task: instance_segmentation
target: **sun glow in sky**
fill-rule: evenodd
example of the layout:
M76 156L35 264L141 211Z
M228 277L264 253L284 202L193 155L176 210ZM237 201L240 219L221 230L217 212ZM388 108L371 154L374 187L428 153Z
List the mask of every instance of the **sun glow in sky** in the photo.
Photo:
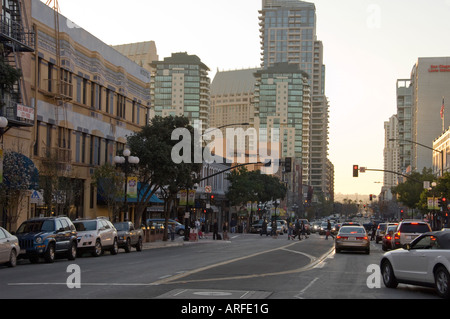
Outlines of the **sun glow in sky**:
M356 178L352 178L352 165L356 164L374 169L383 169L384 124L396 111L396 80L410 77L411 70L418 57L450 56L450 42L447 35L450 30L450 0L315 0L316 9L317 21L317 38L324 44L324 63L326 67L326 95L330 102L329 157L335 167L335 193L352 194L380 194L383 178L383 173L367 172ZM229 70L258 67L261 63L260 56L261 50L258 13L262 6L261 0L170 0L166 1L146 0L76 0L59 0L61 14L106 43L113 45L154 40L161 60L175 52L184 52L197 55L211 69L210 76L212 80L217 70Z

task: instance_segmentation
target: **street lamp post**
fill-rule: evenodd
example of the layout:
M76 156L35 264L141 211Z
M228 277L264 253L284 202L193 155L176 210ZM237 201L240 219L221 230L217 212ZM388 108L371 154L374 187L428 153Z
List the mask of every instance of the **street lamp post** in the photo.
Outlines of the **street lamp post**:
M120 167L125 175L124 199L124 203L123 207L124 211L128 214L128 203L127 199L128 185L128 179L129 175L132 171L133 166L139 164L140 160L139 158L134 156L130 156L132 152L128 149L123 150L123 156L115 156L113 160L116 165L116 166Z

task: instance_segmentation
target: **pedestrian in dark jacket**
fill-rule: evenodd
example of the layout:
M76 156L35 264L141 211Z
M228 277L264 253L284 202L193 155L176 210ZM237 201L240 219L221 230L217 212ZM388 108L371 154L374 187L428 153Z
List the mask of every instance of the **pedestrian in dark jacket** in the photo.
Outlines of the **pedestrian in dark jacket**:
M265 218L264 220L260 231L260 235L261 237L264 232L267 236L267 222Z
M213 229L213 240L216 240L217 239L218 231L218 226L217 219L214 220Z
M331 224L329 220L328 219L327 225L326 240L328 240L328 236L329 236L333 237L334 240L334 235L331 232Z
M299 219L297 219L295 225L295 233L293 237L294 240L297 235L300 241L301 239L301 228L300 224Z

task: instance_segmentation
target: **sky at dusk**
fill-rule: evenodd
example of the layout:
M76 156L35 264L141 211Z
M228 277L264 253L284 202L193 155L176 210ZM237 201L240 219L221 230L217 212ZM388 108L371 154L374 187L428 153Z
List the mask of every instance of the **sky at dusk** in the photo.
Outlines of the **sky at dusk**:
M335 193L354 194L380 194L383 178L383 173L371 172L360 174L359 178L352 178L352 165L356 164L374 169L383 169L384 124L396 111L396 79L409 78L413 66L419 57L435 57L450 56L450 42L447 35L450 30L450 0L317 0L312 2L316 4L317 26L317 39L322 41L324 46L324 63L326 67L326 93L330 107L329 157L335 168ZM167 0L163 1L149 0L76 0L59 0L61 14L106 43L112 45L155 40L160 61L175 52L184 52L197 55L211 69L210 76L212 81L217 70L229 70L259 67L261 54L258 12L262 6L261 0Z

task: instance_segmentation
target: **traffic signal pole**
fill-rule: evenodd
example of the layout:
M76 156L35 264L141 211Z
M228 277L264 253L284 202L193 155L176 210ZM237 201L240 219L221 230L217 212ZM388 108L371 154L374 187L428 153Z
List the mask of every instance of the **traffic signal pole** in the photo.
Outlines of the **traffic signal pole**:
M372 169L360 167L359 170L364 169L364 171L372 171L385 172L394 174L402 176L409 179L409 180L422 184L423 182L415 179L410 176L400 173L394 171L378 169ZM355 166L354 164L353 169L355 169L356 164Z

